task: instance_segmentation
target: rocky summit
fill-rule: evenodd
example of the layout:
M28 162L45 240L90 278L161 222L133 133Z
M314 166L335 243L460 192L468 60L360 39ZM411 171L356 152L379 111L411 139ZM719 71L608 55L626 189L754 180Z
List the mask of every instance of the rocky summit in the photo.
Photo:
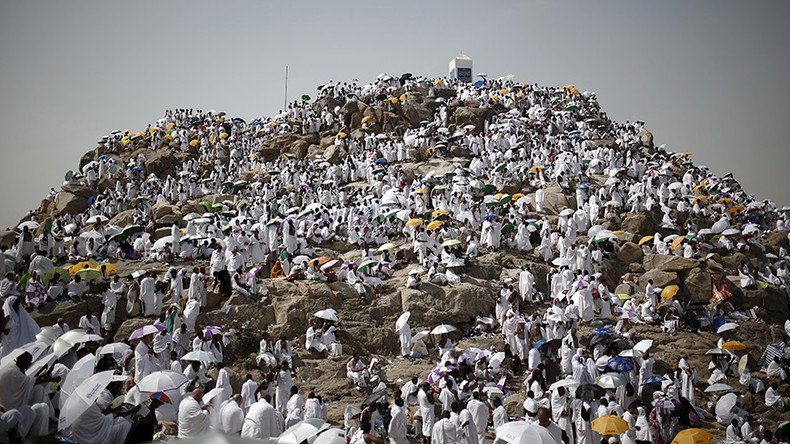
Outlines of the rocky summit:
M376 442L366 432L400 443L432 437L437 443L506 440L506 420L519 437L532 433L543 442L593 443L610 436L622 442L668 443L693 433L708 439L751 440L789 435L788 336L790 329L787 210L745 192L734 177L692 163L693 154L657 145L645 122L612 122L594 95L570 85L559 87L520 83L511 77L467 83L406 73L400 76L381 75L370 83L330 83L319 86L316 98L304 94L276 116L249 120L210 110L174 109L143 129L110 132L82 157L60 187L14 227L2 232L4 321L0 385L33 387L0 397L4 422L22 438L62 435L80 442L102 442L134 436L162 439L199 436L211 429L250 438L274 438L302 420L326 421L353 442ZM314 431L292 442L325 440ZM90 383L95 396L77 401ZM408 415L394 402L403 396Z

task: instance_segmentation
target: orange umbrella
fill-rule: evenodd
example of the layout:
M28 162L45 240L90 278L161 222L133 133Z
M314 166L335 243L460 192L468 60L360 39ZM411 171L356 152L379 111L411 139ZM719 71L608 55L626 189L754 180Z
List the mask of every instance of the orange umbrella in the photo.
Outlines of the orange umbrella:
M638 245L641 246L648 242L653 240L654 238L654 236L653 235L649 235L643 237L639 240Z
M669 285L662 289L661 296L662 300L666 300L670 299L676 295L678 293L679 289L678 285Z
M672 441L671 444L710 444L713 435L704 429L694 428L688 428L690 429L685 429L679 432Z
M427 231L431 231L437 228L442 226L444 223L441 221L433 221L427 225L426 229Z
M737 341L728 341L728 342L723 343L721 348L728 350L736 351L743 350L747 348L747 345L741 342Z
M418 218L412 218L407 221L405 225L411 227L419 226L423 224L423 220Z
M608 415L597 418L592 421L592 429L604 436L615 436L620 435L629 430L628 423L620 417L612 415Z
M685 236L679 236L673 240L672 244L671 244L673 249L678 248L682 242L685 238Z

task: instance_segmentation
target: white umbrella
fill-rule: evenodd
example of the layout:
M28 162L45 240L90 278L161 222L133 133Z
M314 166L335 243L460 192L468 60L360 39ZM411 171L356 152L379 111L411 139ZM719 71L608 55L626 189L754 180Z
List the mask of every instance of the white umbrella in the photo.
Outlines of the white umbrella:
M62 430L71 425L86 411L90 408L105 388L111 383L117 381L124 381L128 377L120 375L115 375L113 370L97 373L82 381L69 398L62 409L58 423L58 430Z
M504 424L496 428L496 439L501 440L509 444L556 444L555 440L544 426L530 424L524 421L513 421Z
M576 262L574 258L562 257L560 257L553 259L552 264L556 266L567 266L572 264Z
M407 311L400 315L395 324L395 330L398 331L406 324L410 317L410 313L411 312Z
M55 362L58 358L55 353L51 353L36 360L26 372L27 375L34 377L43 369L48 367Z
M568 387L578 385L576 381L571 378L566 378L555 382L554 383L550 385L549 389L551 390L555 390L560 387Z
M635 349L627 349L627 350L620 351L619 356L631 358L641 358L643 354L644 353L640 351Z
M576 211L570 208L566 208L559 213L559 216L569 216L573 214Z
M329 309L320 310L314 313L314 316L321 319L332 321L338 321L338 318L335 310L331 308L327 308Z
M412 343L416 343L417 341L422 339L426 337L431 333L427 330L423 330L413 335L410 342Z
M0 369L16 363L16 358L26 352L30 353L32 356L32 361L35 362L37 358L41 356L49 348L49 344L42 342L36 341L18 347L5 356L0 361Z
M60 336L52 345L52 351L60 357L64 356L73 346L77 344L80 339L87 335L86 331L82 329L73 329Z
M119 342L115 342L106 345L102 347L97 351L97 355L111 355L118 356L122 355L125 351L130 349L131 347L125 343Z
M729 322L731 323L726 323L720 326L717 330L717 334L719 334L736 329L738 326L738 324Z
M60 406L61 412L68 398L82 381L91 376L94 372L94 368L96 360L95 356L91 354L88 354L75 363L72 368L66 376L61 387Z
M86 335L76 338L75 343L76 344L80 344L90 342L100 342L104 339L100 336L95 334L84 334Z
M457 328L451 325L445 324L441 324L430 331L431 334L446 334L455 331L457 331Z
M171 243L169 244L173 244L174 240L174 238L173 237L168 235L161 238L155 241L151 249L154 250L160 250L164 248L166 244Z
M191 361L210 362L208 363L216 362L216 359L213 354L200 350L196 351L193 351L185 354L180 360Z
M342 430L338 428L330 428L325 430L321 431L316 435L312 444L346 444L347 440L346 433Z
M671 190L677 190L682 188L683 184L680 182L674 182L669 185L668 186L667 188Z
M32 231L36 230L39 226L39 223L35 221L27 221L18 225L18 227L17 227L20 231L24 229L24 228L28 228L28 230Z
M735 228L728 228L721 232L721 235L726 236L736 235L740 234L740 230L739 230Z
M171 371L158 371L148 375L141 380L137 385L140 391L146 393L154 393L162 391L163 392L171 390L178 389L189 381L182 373Z
M98 240L103 239L104 235L94 230L90 230L92 231L87 231L80 234L80 237L87 239L94 239Z
M728 351L718 348L712 348L705 352L705 355L720 355L725 356L723 355L728 355Z
M649 339L643 339L638 342L632 349L637 350L643 353L647 352L653 344L653 340Z
M96 215L91 217L85 222L88 224L93 224L101 222L106 222L110 219L103 215Z
M730 422L734 415L732 412L737 400L737 395L734 393L727 393L719 398L716 404L715 411L717 417L721 419L721 423L726 424Z
M733 391L733 387L727 384L719 383L711 385L704 390L705 393L722 392L724 392Z
M627 382L623 376L618 373L608 373L601 375L598 379L597 384L602 387L606 389L615 389L626 384Z
M324 420L317 418L311 418L298 422L283 432L278 438L278 444L299 444L314 435L321 430L329 427Z

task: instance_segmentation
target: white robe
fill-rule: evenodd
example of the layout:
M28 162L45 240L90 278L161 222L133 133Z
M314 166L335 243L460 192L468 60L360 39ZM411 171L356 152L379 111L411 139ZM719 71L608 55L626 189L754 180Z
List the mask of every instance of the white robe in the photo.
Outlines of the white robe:
M239 434L241 431L245 417L242 409L234 400L226 401L220 411L221 421L221 428L223 433L230 434Z
M190 396L188 396L179 404L178 423L178 438L188 438L197 436L209 431L209 425L208 412L202 408L200 403Z
M251 406L245 418L241 433L241 436L245 438L262 439L276 437L280 434L279 425L274 407L262 398Z
M71 425L69 436L77 442L88 444L98 444L114 442L124 442L128 434L131 427L129 420L124 418L116 418L112 415L107 415L102 412L98 405L94 403Z

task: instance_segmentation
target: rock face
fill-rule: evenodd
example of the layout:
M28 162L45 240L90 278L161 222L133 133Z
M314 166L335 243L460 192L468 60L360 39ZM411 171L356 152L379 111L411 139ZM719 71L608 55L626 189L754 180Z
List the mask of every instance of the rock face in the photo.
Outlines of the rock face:
M452 119L453 124L460 128L470 125L475 126L474 131L482 131L486 116L486 111L481 108L477 108L461 106L454 109Z
M710 274L706 271L699 268L694 268L687 273L683 278L680 286L680 290L684 296L695 302L705 302L709 301L712 294L712 283Z
M546 214L553 215L558 215L562 210L567 208L576 209L576 205L575 196L569 194L565 194L564 190L558 186L547 186L544 190L544 197L543 210ZM534 203L535 196L533 192L530 196Z
M660 224L660 217L654 213L650 212L628 212L625 216L621 224L622 230L636 234L643 235L651 235L656 232Z
M71 185L63 188L58 194L54 202L54 215L76 214L85 211L88 207L88 197L95 195L96 191L87 186Z
M662 288L668 285L679 284L679 277L677 273L657 270L653 269L643 274L639 279L640 288L644 288L652 278L654 287L660 287Z
M688 271L699 266L700 262L694 259L690 259L677 256L654 254L645 257L643 261L643 265L646 270L657 269L662 271L679 272L683 272Z
M759 316L767 321L782 325L790 316L790 308L787 295L781 290L772 286L763 289L759 288L741 289L737 289L733 293L731 301L736 308L755 308Z
M632 263L637 262L641 260L643 255L642 249L636 244L632 242L625 242L620 248L617 254L617 258L621 261L628 263Z

